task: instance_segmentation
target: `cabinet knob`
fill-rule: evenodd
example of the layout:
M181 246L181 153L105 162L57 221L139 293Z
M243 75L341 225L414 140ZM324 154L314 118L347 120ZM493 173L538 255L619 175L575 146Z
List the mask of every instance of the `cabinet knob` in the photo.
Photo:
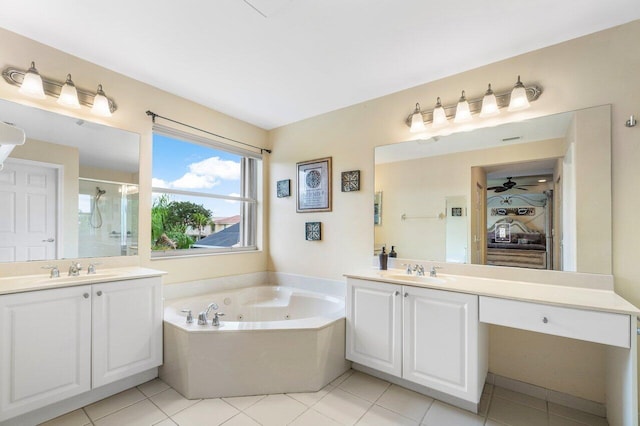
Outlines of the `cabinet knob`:
M399 291L395 291L394 295L397 296L401 293Z
M405 298L409 296L409 293L407 292L405 292L404 295Z
M100 290L96 292L97 296L102 296L103 292L102 294L102 290L101 292Z
M542 322L546 324L547 322L548 324L548 319L547 317L543 317Z
M84 293L83 296L85 299L89 298L89 293Z

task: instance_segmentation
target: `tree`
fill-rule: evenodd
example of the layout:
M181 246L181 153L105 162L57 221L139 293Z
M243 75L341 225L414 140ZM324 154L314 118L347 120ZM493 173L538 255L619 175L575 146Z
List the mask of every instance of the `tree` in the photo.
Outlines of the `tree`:
M204 229L208 224L210 220L210 217L206 216L205 214L199 213L195 213L191 218L195 226L195 228L197 228L199 233L199 237L202 238L203 231Z
M194 229L198 229L202 221L199 215L203 216L208 220L212 217L212 212L201 205L186 201L176 201L169 203L168 208L167 224L169 227L180 226L189 226Z

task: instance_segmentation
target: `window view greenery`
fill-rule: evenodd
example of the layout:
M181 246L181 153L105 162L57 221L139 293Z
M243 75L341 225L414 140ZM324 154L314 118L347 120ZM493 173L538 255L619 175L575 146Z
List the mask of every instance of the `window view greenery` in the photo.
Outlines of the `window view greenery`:
M259 155L230 147L226 149L219 143L171 130L154 128L153 147L153 200L151 214L151 245L155 256L256 249L257 222L256 218L257 202Z

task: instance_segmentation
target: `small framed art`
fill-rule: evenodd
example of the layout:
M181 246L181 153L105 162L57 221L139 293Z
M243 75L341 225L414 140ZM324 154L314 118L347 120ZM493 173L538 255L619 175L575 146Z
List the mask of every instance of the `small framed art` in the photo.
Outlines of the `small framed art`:
M328 212L332 210L331 199L331 157L297 163L297 196L296 211L301 213L306 212Z
M290 179L284 179L286 180L281 180L277 181L277 197L279 198L288 197L291 195L290 192Z
M346 192L359 191L360 189L360 170L354 170L350 171L342 172L341 177L341 188L342 192Z
M308 241L317 241L321 240L321 222L305 222L305 239Z

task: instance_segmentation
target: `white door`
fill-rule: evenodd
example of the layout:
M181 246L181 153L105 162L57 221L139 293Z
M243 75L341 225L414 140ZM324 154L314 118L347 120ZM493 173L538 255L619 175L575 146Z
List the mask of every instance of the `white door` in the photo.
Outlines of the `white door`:
M478 297L473 295L413 287L405 287L404 310L403 378L417 383L475 403L479 401L481 390L478 383Z
M402 370L402 305L401 286L355 279L347 279L347 339L346 358L352 361L400 377Z
M90 390L91 330L90 286L78 286L60 289L37 291L0 296L0 421L13 417Z
M57 236L56 224L57 190L57 169L51 167L19 163L8 160L4 164L4 168L0 173L0 262L56 259Z
M161 279L156 277L92 285L93 329L93 365L92 382L94 388L158 366L162 363L162 310Z

